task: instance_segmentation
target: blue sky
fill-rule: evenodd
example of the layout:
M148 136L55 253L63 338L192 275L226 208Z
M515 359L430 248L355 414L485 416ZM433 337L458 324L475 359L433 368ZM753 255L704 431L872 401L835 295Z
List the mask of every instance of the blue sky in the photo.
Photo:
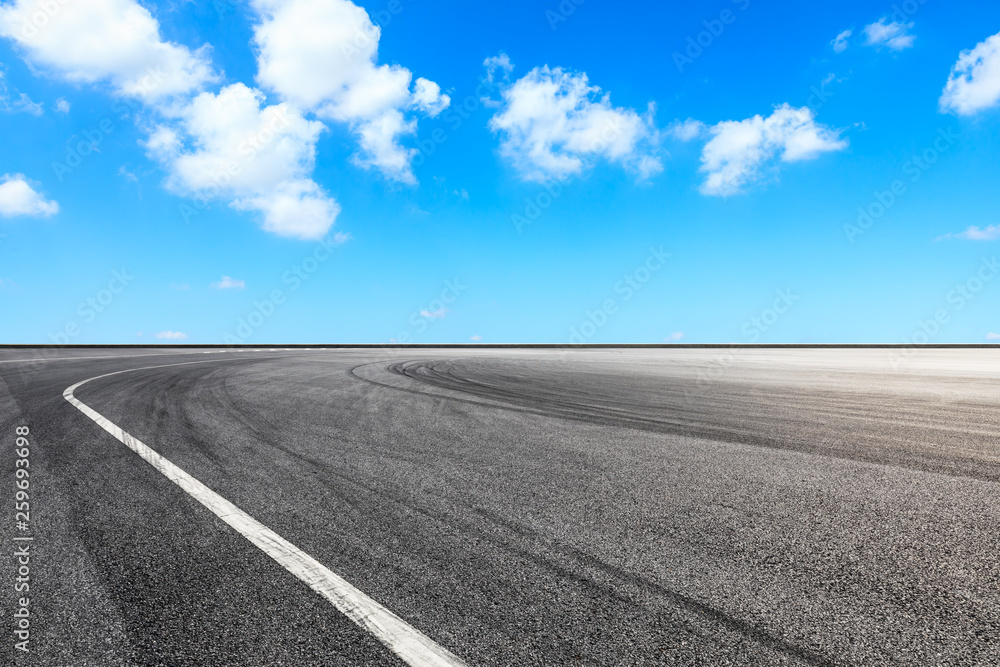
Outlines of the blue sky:
M4 304L2 343L665 343L981 343L1000 339L1000 284L994 262L1000 240L997 145L1000 121L1000 5L986 2L765 2L758 0L699 2L459 2L308 0L182 2L6 0L0 3L0 297Z

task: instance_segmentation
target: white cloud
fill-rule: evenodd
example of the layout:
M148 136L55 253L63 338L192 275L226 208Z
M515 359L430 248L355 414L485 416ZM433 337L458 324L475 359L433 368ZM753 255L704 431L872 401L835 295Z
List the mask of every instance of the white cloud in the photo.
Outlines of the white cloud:
M509 76L515 67L506 53L501 53L497 56L489 57L484 60L483 65L486 70L485 82L494 83L497 81L497 74L498 70L502 72L501 78L504 82L509 81ZM488 95L484 95L479 100L482 105L487 108L501 108L502 102L493 98Z
M224 198L234 209L260 212L265 230L281 235L305 239L322 238L330 229L340 211L340 206L309 178L315 159L315 144L324 127L320 122L307 120L288 103L266 106L263 94L242 84L233 84L216 93L202 93L178 112L178 117L173 126L163 125L155 129L146 144L147 151L168 168L168 188L180 194L207 199Z
M17 98L13 100L5 98L0 98L0 105L6 111L22 111L35 116L42 116L44 112L43 104L35 102L25 93L19 93Z
M521 174L525 180L546 182L578 175L602 158L636 173L641 178L647 178L662 171L662 163L658 155L659 135L653 124L654 108L651 103L643 117L631 109L611 106L610 94L603 94L599 87L591 86L585 73L574 74L561 69L544 66L534 69L518 81L502 87L500 109L490 122L490 128L502 134L501 153Z
M877 22L867 25L864 29L867 45L879 47L886 46L893 50L899 51L913 46L916 37L908 32L913 27L915 23L888 22L888 17L883 17Z
M413 95L413 102L416 107L432 117L439 115L442 111L448 107L450 103L450 97L441 93L440 86L436 83L422 77L416 80Z
M0 69L0 110L7 112L26 112L36 116L41 116L44 112L43 105L35 102L25 93L16 92L16 98L12 99L7 86L6 79L6 72Z
M164 331L156 334L156 338L166 340L185 340L188 338L187 334L181 332L169 331Z
M684 121L677 121L670 126L667 130L668 134L678 140L684 142L691 141L698 138L703 135L707 127L704 123L690 118Z
M514 66L507 53L500 53L499 55L486 58L483 64L487 71L487 80L491 82L495 81L495 77L497 70L501 70L505 79L513 71Z
M410 164L417 151L401 144L402 137L416 133L416 122L412 117L413 111L434 117L451 103L435 82L420 77L411 92L412 72L398 65L377 65L381 29L373 23L364 9L347 0L253 0L252 5L260 16L260 22L254 26L254 41L258 51L258 83L298 108L314 112L321 118L347 123L358 139L361 149L356 161L359 165L376 169L389 179L410 184L417 183Z
M701 171L708 174L700 192L707 195L727 196L739 193L744 187L760 178L762 169L775 159L785 162L795 162L813 159L826 152L844 150L849 142L840 138L840 132L816 123L812 110L806 107L794 108L786 104L778 107L767 119L759 115L740 121L724 121L710 128L711 138L703 149Z
M48 201L41 194L37 192L22 174L5 174L0 180L0 216L7 217L27 216L32 217L49 217L59 212L59 205L54 201Z
M324 237L341 211L339 204L327 195L317 183L308 179L283 181L267 192L236 200L233 204L235 209L256 211L262 214L264 230L275 234L303 239L320 239Z
M245 281L234 279L229 276L223 276L221 280L212 284L211 287L222 290L223 289L246 289Z
M953 68L940 100L940 107L943 112L954 112L961 115L971 115L982 110L996 106L1000 100L1000 33L990 37L971 50L963 51Z
M168 190L197 200L181 209L186 219L213 200L221 200L237 210L257 212L264 230L301 239L323 238L341 211L339 205L311 178L318 137L325 128L321 121L305 118L302 107L288 102L266 105L263 93L238 82L215 93L198 91L218 79L207 56L207 46L196 51L162 40L158 21L135 0L90 0L70 3L39 0L17 0L0 6L0 33L18 42L28 63L80 83L109 82L116 93L140 98L159 119L145 144L149 155L166 167ZM375 68L371 61L366 70L355 72L348 93L338 98L346 112L364 120L353 125L368 152L359 157L397 171L401 180L411 180L408 151L393 143L393 137L415 129L398 109L384 107L396 79L405 79L407 98L402 108L434 116L449 102L434 82L418 78L413 95L409 94L410 73L402 68ZM255 6L275 9L289 21L258 46L278 46L294 52L296 41L320 43L330 26L311 23L328 15L310 13L314 8L352 6L375 32L374 47L378 33L363 11L345 0L255 0ZM329 72L329 67L317 67L318 60L306 57L296 64L307 85ZM357 38L351 26L341 26L351 37L334 47L351 46ZM262 80L271 71L261 50ZM61 98L56 109L67 114L71 105ZM267 22L257 26L259 38Z
M684 332L674 332L668 337L663 342L670 343L674 343L679 341L684 338Z
M1000 334L991 332L986 335L986 340L993 341L1000 341Z
M847 29L838 34L836 38L831 42L833 49L836 53L841 53L849 47L849 39L853 34L853 30Z
M1000 225L992 225L984 228L976 226L970 226L966 231L955 234L947 234L939 237L935 240L945 240L954 238L966 240L981 241L991 241L1000 239Z
M447 308L443 307L439 309L434 311L424 310L420 311L420 315L424 318L429 319L440 319L446 317L447 313L449 312Z
M160 35L159 24L147 9L134 0L88 0L81 2L55 2L51 0L17 0L0 6L0 35L16 41L32 65L48 70L73 82L86 83L109 82L119 93L151 101L196 90L216 78L208 59L206 46L192 53L187 47L163 41Z
M481 342L483 339L483 337L479 335L472 335L469 340L475 342Z

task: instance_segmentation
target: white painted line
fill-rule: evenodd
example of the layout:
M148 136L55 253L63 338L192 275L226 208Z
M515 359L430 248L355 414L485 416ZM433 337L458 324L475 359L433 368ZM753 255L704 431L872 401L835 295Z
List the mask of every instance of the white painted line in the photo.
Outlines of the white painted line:
M140 441L76 398L73 391L88 382L124 373L208 362L188 362L114 372L88 379L67 388L63 395L65 399L242 535L266 554L330 602L342 613L378 639L406 663L414 667L467 667L464 662L307 554L231 503Z

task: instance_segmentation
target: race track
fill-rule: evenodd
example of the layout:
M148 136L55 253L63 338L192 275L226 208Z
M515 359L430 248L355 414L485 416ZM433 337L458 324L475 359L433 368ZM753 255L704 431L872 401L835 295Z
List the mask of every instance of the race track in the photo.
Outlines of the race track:
M0 350L0 484L7 546L14 544L15 427L29 426L31 444L31 654L8 652L23 665L469 665L1000 665L1000 350L457 350L263 349L257 351L149 350ZM4 616L13 614L16 561L1 561ZM175 482L163 471L175 468L188 476ZM377 608L400 624L386 629Z

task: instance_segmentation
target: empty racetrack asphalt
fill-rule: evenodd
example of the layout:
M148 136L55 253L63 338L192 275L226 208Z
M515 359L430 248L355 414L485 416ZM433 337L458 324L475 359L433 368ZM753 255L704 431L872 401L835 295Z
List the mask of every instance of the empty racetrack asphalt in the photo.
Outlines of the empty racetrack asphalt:
M408 662L62 397L67 387L96 377L75 390L75 397L388 610L451 656L468 665L1000 665L1000 350L286 350L257 351L145 350L0 350L0 499L13 508L15 426L31 429L32 653L15 655L9 619L5 652L23 665L404 665ZM4 617L13 614L15 562L0 560ZM5 545L17 535L8 511Z

